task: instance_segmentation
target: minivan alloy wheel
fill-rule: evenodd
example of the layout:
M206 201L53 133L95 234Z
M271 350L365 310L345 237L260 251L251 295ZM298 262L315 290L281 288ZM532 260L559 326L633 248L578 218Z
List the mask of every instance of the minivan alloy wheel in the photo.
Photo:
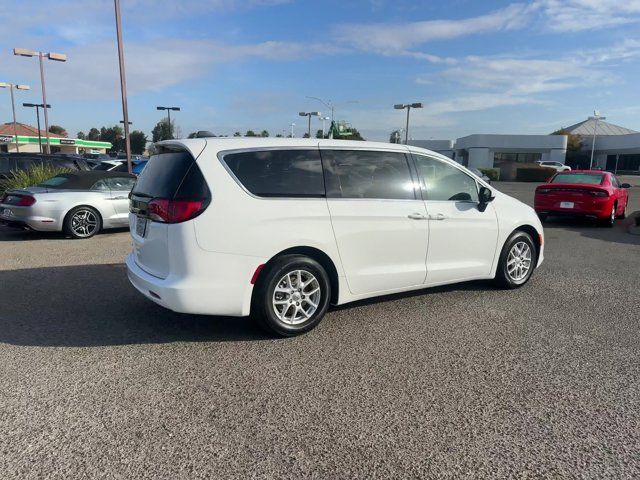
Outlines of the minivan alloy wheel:
M94 212L88 209L78 209L73 215L71 219L71 229L76 236L81 237L87 237L94 234L98 226L98 219Z
M282 321L287 324L294 325L300 324L306 321L316 312L321 300L321 288L319 282L313 274L305 270L295 270L285 274L278 282L273 294L272 303L273 310L276 316Z
M517 282L525 278L528 274L532 266L532 254L531 249L527 243L521 241L514 244L509 252L507 259L507 271L510 278Z

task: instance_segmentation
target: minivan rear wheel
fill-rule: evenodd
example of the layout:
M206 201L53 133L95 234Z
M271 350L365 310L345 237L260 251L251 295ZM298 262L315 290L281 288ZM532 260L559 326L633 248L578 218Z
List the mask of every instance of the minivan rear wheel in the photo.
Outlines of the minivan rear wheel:
M285 255L274 260L260 278L254 298L252 312L266 329L281 336L294 336L308 331L315 327L322 319L328 308L331 295L331 287L328 275L322 266L314 259L301 255Z

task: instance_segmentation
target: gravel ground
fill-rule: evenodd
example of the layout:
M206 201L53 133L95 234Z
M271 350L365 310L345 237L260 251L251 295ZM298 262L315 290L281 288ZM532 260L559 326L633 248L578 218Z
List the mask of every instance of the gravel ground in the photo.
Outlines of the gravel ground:
M515 291L499 291L483 281L363 302L332 310L317 329L302 337L282 340L265 337L250 320L190 316L171 313L142 298L127 282L122 260L130 248L128 232L105 233L85 242L0 229L0 478L327 478L538 477L640 478L640 306L640 237L627 234L622 221L609 230L581 221L552 221L546 225L546 261L526 287ZM534 184L498 183L497 188L531 203ZM633 188L630 211L640 211L640 188Z

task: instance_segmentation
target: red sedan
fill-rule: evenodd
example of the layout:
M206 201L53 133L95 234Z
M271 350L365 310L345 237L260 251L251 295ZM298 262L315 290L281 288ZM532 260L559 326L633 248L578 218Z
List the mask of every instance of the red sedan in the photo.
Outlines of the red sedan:
M547 216L562 215L583 216L597 219L607 226L613 226L615 218L625 218L628 199L628 192L629 184L622 183L610 172L587 170L577 170L569 172L560 172L553 176L550 181L537 187L535 193L534 208L543 222Z

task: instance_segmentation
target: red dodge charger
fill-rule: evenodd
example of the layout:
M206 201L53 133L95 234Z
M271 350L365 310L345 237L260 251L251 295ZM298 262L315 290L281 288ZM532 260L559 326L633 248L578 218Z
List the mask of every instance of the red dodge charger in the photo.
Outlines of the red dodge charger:
M560 172L553 176L550 181L537 187L535 193L534 208L543 222L547 216L564 215L591 217L597 219L607 226L613 226L615 218L625 218L628 199L628 193L626 189L630 188L629 184L619 182L616 176L609 172L586 170L576 170L569 172Z

